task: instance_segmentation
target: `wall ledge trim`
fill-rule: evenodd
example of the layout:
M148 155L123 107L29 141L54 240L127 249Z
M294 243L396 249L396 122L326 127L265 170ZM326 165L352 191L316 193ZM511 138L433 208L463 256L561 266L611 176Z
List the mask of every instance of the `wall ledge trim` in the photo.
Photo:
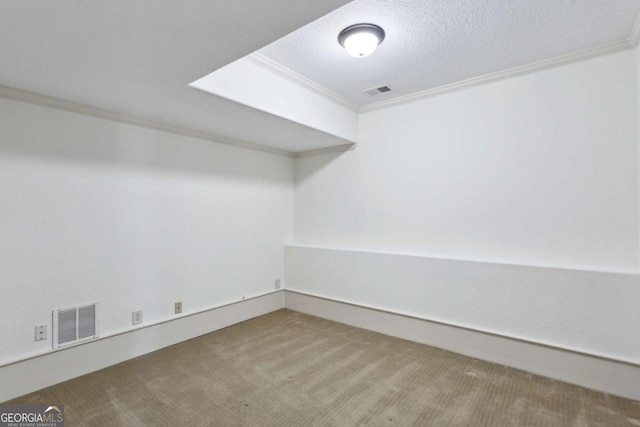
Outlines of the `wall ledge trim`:
M352 248L333 247L299 244L288 244L284 246L306 249L316 249L349 252L355 252L375 254L412 257L450 261L461 261L488 264L494 264L524 267L543 268L562 270L589 272L619 274L633 275L640 276L640 269L636 268L601 267L584 265L564 264L552 264L519 261L507 259L495 258L488 258L461 256L449 256L436 254L422 253L400 252Z

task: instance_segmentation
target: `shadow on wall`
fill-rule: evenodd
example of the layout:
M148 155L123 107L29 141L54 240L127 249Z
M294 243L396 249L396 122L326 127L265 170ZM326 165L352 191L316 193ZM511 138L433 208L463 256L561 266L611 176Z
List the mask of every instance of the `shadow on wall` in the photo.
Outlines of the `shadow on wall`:
M147 169L171 173L224 176L249 180L272 181L283 184L292 182L293 160L284 156L248 149L122 123L0 98L0 154L37 157L58 162L96 163L105 166L140 170Z

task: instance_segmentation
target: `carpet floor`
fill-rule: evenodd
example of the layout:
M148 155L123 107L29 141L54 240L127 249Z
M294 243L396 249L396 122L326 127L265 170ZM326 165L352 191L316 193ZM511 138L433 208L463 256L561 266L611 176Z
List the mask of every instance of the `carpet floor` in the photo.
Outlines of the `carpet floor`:
M461 426L640 426L640 402L624 399L442 350L287 310L280 310L39 391L5 403L20 404L65 405L66 426Z

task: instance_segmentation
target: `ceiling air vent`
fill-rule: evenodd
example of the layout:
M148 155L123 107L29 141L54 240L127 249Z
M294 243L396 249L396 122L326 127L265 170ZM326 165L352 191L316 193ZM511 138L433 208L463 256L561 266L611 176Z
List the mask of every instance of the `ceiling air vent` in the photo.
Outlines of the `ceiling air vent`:
M363 92L370 96L374 96L391 91L390 87L386 85L385 85L383 86L382 86L365 90Z
M53 310L53 347L56 348L95 338L97 337L97 303L82 305Z

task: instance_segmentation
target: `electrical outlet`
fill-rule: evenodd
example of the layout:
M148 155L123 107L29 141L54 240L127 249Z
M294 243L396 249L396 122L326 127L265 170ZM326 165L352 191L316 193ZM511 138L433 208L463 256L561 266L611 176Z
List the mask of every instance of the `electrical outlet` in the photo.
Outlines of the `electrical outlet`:
M46 340L47 338L47 326L45 325L39 325L35 326L35 341L39 341Z
M143 321L143 310L139 309L141 310L136 310L132 312L132 325L134 325L141 324Z
M281 287L281 279L276 279L275 282L275 289L280 289Z
M176 302L174 306L175 310L174 309L175 314L178 314L182 313L182 302Z

